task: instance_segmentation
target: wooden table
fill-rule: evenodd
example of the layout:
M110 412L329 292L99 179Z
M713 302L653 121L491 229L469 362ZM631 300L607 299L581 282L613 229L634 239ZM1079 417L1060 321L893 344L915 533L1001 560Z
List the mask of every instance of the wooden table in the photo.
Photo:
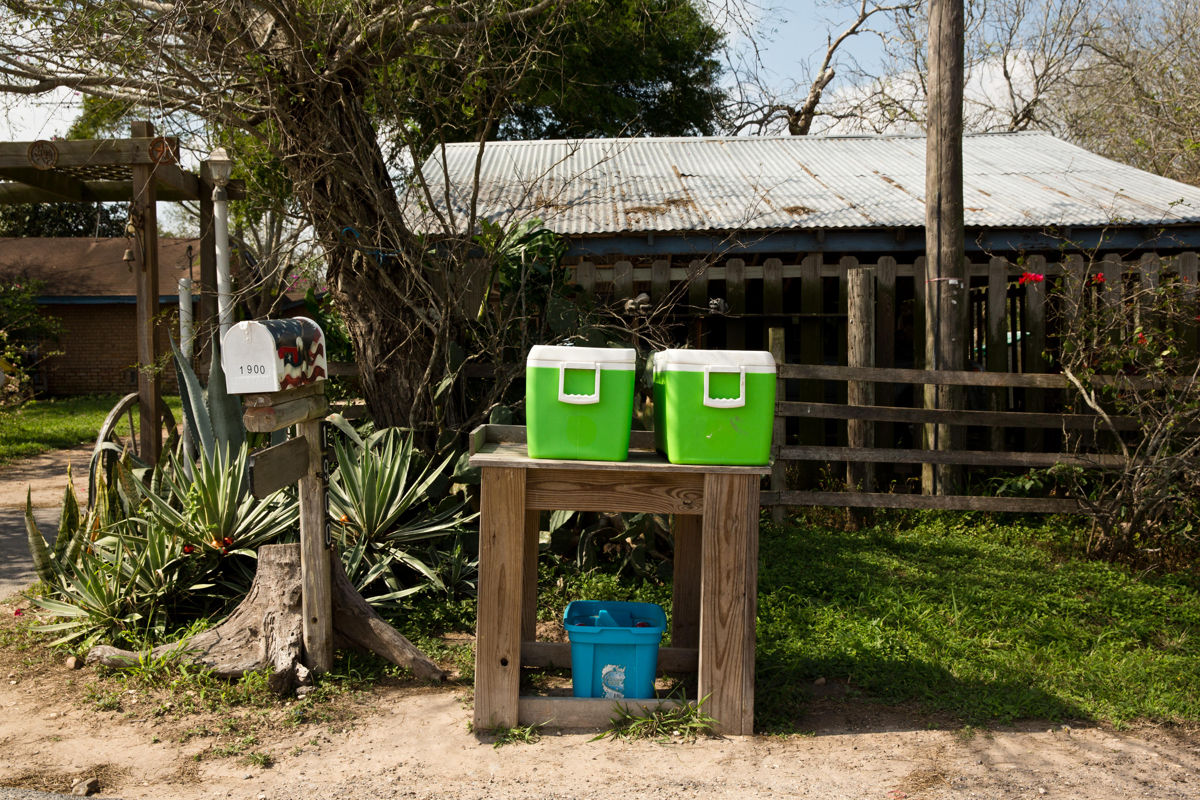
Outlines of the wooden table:
M753 730L755 632L760 477L771 468L673 465L653 451L653 433L634 432L628 462L608 462L530 459L522 426L484 425L472 432L470 464L482 468L482 491L474 725L478 728L549 723L563 728L604 726L613 714L613 700L519 696L520 667L570 666L570 645L535 642L540 510L566 510L673 514L675 546L672 647L660 649L659 669L668 672L698 671L698 696L708 696L704 711L718 721L718 732L749 735ZM661 701L627 701L630 706L657 706Z

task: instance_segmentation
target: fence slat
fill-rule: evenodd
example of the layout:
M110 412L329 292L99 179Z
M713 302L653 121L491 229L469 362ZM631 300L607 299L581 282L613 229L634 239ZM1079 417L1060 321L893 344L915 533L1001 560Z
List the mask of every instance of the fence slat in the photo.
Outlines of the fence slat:
M1086 414L1032 414L1025 412L1006 411L1002 412L894 407L888 408L877 406L866 408L834 404L787 401L777 401L776 414L783 417L826 419L865 419L907 423L938 423L955 425L1032 427L1092 430L1106 427L1098 416ZM1141 423L1134 417L1110 415L1110 419L1118 430L1136 431L1141 429ZM1190 426L1187 432L1200 432L1200 426Z
M1182 285L1181 289L1185 311L1185 320L1195 319L1194 323L1185 325L1182 334L1186 352L1194 355L1200 352L1200 310L1197 306L1197 299L1200 294L1200 286L1198 286L1198 262L1200 262L1195 252L1181 254L1177 259L1178 271Z
M821 365L789 364L780 367L780 372L787 378L807 380L868 380L931 385L988 386L1051 388L1065 388L1069 384L1062 375L1035 375L1012 373L981 373L966 371L944 371L907 369L853 368ZM1103 376L1095 376L1100 383L1105 383Z
M784 446L776 453L776 457L791 461L837 462L852 459L877 463L929 463L941 465L991 466L1048 468L1060 463L1094 468L1111 467L1119 468L1125 466L1124 457L1119 455L1092 455L1082 456L1054 453L996 453L988 451L948 450L920 450L879 448Z
M1026 282L1026 297L1025 320L1026 339L1024 351L1024 372L1031 374L1045 373L1046 363L1042 355L1046 348L1046 280ZM1030 387L1026 392L1025 410L1032 413L1041 413L1045 406L1044 391ZM1044 445L1043 431L1039 428L1026 429L1026 450L1040 452ZM1045 275L1045 257L1035 255L1028 258L1029 269L1031 273Z
M729 313L735 315L745 314L746 308L745 267L744 260L735 258L727 260L726 269L726 301L729 307ZM741 350L745 349L745 324L743 320L731 318L726 320L726 349Z
M622 260L615 263L613 271L614 272L613 283L614 299L621 300L633 297L634 278L633 275L633 267L631 262Z
M846 256L839 259L838 290L838 314L848 315L848 298L849 294L848 277L849 270L857 268L859 264L858 259L854 257ZM837 364L841 366L848 366L848 326L846 317L840 317L837 322ZM848 432L845 424L839 422L836 427L838 444L845 447L848 443ZM845 383L840 382L835 386L838 402L844 404L848 403L848 388Z
M1007 275L1008 261L1002 258L992 258L989 265L986 311L986 371L993 373L1007 373L1007 343L1006 320L1008 279ZM1002 387L993 387L989 392L989 410L993 412L1006 412L1008 391ZM998 452L1005 450L1005 428L995 424L989 431L989 445L991 450Z
M574 275L576 284L581 288L585 295L589 300L594 299L595 294L596 276L596 269L594 263L590 262L581 262L575 269Z
M688 277L690 281L689 290L689 304L692 308L692 313L708 314L708 300L709 268L707 262L701 259L691 261L688 272Z
M855 493L801 491L773 492L760 494L760 502L764 505L853 507L882 508L1041 513L1084 513L1076 501L1068 499L955 496L931 496L911 494Z
M765 314L781 314L783 310L783 268L782 261L777 258L768 258L763 265L763 310Z
M894 258L884 256L876 263L875 343L874 366L885 368L893 368L895 361L896 304L896 263ZM875 385L875 403L881 406L892 406L895 402L895 390L893 384L880 382ZM894 431L891 422L879 422L876 426L876 441L885 446L894 446Z
M823 310L823 296L821 270L823 258L818 254L808 256L803 260L801 280L801 312L820 314ZM819 366L823 361L823 340L822 321L814 317L802 317L800 323L800 362L805 365ZM801 420L799 427L799 443L809 445L824 444L824 424L817 420ZM803 401L820 402L824 400L824 384L819 380L801 380L799 387L798 398ZM806 488L816 484L818 473L813 464L802 468L800 478L802 487ZM779 365L780 377L786 377L787 365Z
M781 327L770 327L769 332L769 349L777 365L786 363L786 330ZM772 491L783 491L787 489L786 472L786 464L781 460L775 460L772 465L770 483ZM776 413L773 424L772 447L781 447L786 445L786 419ZM772 523L783 524L786 520L786 507L777 506L772 509ZM786 400L786 380L777 377L776 398Z
M670 290L671 274L670 262L665 260L655 260L651 268L651 300L656 305L662 302L668 295Z
M852 268L847 273L848 293L847 356L850 367L873 367L875 338L874 325L875 304L874 270L869 268ZM874 464L863 461L846 461L846 482L848 490L869 492L874 490ZM874 432L872 423L864 420L847 420L847 436L849 448L855 452L874 449ZM874 383L866 381L847 381L848 406L864 407L874 406ZM849 521L856 526L864 521L852 514Z

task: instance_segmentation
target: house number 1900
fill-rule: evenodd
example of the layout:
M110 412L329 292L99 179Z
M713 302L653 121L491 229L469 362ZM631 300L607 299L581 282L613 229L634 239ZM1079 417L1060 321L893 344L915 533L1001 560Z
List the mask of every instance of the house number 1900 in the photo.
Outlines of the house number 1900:
M245 365L240 366L240 374L245 375L266 375L266 369L265 365L257 364Z

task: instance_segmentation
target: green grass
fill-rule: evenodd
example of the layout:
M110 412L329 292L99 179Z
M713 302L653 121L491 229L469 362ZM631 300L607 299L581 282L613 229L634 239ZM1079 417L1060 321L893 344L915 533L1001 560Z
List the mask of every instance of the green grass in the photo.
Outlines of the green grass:
M94 395L29 401L14 409L0 410L0 467L17 459L31 457L47 451L75 446L86 441L94 441L107 414L120 399L120 395ZM171 408L177 421L181 419L180 397L168 396L163 398Z
M1030 718L1103 720L1118 725L1136 718L1164 722L1200 720L1200 596L1194 578L1140 576L1123 567L1057 555L1047 543L1071 538L1061 523L999 525L987 516L945 515L921 516L919 524L882 526L856 534L802 526L779 529L764 525L761 537L757 666L757 722L760 730L796 730L808 699L807 688L818 677L845 680L875 698L892 703L915 700L928 709L947 711L970 723Z

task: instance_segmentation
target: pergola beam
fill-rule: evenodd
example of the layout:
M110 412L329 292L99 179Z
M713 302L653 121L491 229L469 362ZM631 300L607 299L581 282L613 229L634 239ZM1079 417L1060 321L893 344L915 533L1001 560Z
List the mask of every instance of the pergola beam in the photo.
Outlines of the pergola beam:
M53 167L81 167L102 165L111 166L153 165L157 163L176 160L178 152L178 137L148 137L141 138L94 140L62 140L30 142L0 142L0 168L31 166L31 150L36 143L42 152L54 151ZM152 144L160 140L171 147L168 156L161 155L157 161L152 153Z
M0 205L19 204L73 202L128 202L134 189L132 181L79 181L91 196L86 200L68 200L58 193L21 182L7 183L0 182ZM180 170L180 174L185 176L180 185L191 187L188 176L197 181L198 192L182 191L174 185L163 180L159 172L163 165L159 165L156 175L158 186L157 197L159 201L186 201L200 199L200 193L211 193L211 187L206 188L190 173ZM229 198L237 200L245 199L244 181L234 180L227 187ZM5 178L8 170L0 170L0 178ZM48 171L40 174L66 174Z
M0 168L0 178L21 183L55 196L58 202L95 202L96 199L85 182L65 172L54 170L40 170L29 166Z

